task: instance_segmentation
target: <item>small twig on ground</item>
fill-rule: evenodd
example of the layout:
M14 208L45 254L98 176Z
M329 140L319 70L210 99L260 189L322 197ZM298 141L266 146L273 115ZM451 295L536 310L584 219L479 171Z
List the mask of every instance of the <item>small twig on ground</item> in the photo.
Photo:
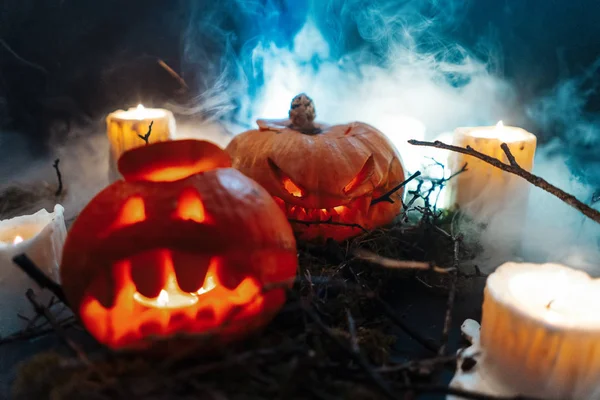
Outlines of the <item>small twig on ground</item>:
M144 135L142 135L138 134L138 137L145 141L145 144L148 145L149 143L149 139L152 132L153 122L155 121L151 121L149 125L148 132Z
M403 371L407 371L427 369L432 369L437 366L452 363L455 365L459 355L453 355L451 356L440 356L432 358L419 359L415 360L408 361L400 364L392 365L386 365L379 368L378 371L381 373L393 373Z
M354 319L351 314L350 310L346 309L347 320L348 324L348 330L350 334L351 340L351 348L353 352L357 353L361 352L360 351L356 329L356 325Z
M456 294L458 274L460 244L463 236L459 235L453 238L454 245L453 252L453 271L451 275L450 289L448 295L444 325L441 340L441 344L438 351L438 356L445 356L447 344L452 321L452 316Z
M42 288L48 289L63 303L68 306L68 303L61 286L52 280L42 272L28 256L24 254L20 254L13 258L13 262L35 282Z
M363 232L368 233L368 230L363 227L359 224L354 223L350 223L336 222L332 220L332 216L328 220L322 221L310 221L294 219L288 219L289 223L294 223L303 224L307 226L314 225L324 224L331 225L347 227L361 229Z
M414 329L405 322L396 312L390 305L378 296L374 297L382 307L384 312L393 323L401 329L410 337L426 349L434 353L436 353L440 347L434 340L424 337Z
M346 351L349 355L363 370L375 386L390 399L395 399L398 398L394 395L386 381L371 367L360 351L356 352L346 346L339 337L335 335L331 329L324 323L310 305L304 305L302 307L306 314L328 338L334 342L342 349Z
M360 249L354 250L354 255L358 258L387 268L398 269L407 269L430 270L440 273L448 273L456 270L454 268L442 268L426 262L397 260L381 256L366 250Z
M370 205L372 206L380 202L384 202L394 203L394 200L391 199L391 195L393 194L409 183L411 181L421 175L421 171L417 171L407 179L393 188L389 191L381 196L376 198L371 201Z
M351 267L349 269L353 276L356 283L358 284L364 289L368 290L371 296L370 297L374 300L382 307L384 312L392 322L410 337L425 348L436 354L439 347L433 340L424 337L418 332L404 321L402 319L391 306L369 287L365 283L361 283L357 275Z
M572 195L551 184L544 179L529 172L519 166L505 163L498 159L477 151L469 146L465 148L452 145L448 145L439 141L431 142L412 140L407 141L413 145L431 147L448 150L472 156L506 172L519 176L534 185L550 193L596 222L600 224L600 212L580 201ZM502 147L510 161L508 154L512 155L507 147Z
M88 365L91 365L91 363L81 348L69 338L64 329L53 316L49 309L37 301L34 291L31 289L27 289L26 296L30 302L33 306L36 312L43 315L48 321L61 339L67 344L82 361Z
M47 334L56 331L51 327L48 328L32 327L23 330L12 335L4 337L0 339L0 345L22 341L37 338ZM64 328L70 327L77 324L78 322L75 317L71 316L62 319L57 321L58 324ZM41 317L38 313L35 318L37 319Z
M57 158L54 162L53 164L53 168L55 169L58 181L58 188L55 194L57 196L58 196L62 193L63 189L63 185L62 176L60 171L59 166L60 159Z

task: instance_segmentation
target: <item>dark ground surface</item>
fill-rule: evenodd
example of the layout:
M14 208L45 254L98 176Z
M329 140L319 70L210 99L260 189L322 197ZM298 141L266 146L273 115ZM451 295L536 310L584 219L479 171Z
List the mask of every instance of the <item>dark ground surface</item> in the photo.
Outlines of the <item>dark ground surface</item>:
M439 340L443 327L444 315L446 307L447 295L440 293L433 293L425 286L417 280L411 278L393 283L397 286L397 297L389 301L407 323L411 324L423 336ZM39 353L54 350L64 354L69 354L69 349L56 334L52 333L32 340L9 343L0 346L0 399L10 399L11 384L17 374L17 366L22 362ZM460 336L460 327L464 320L468 318L479 320L481 311L482 295L485 278L470 278L470 287L459 291L454 308L452 328L450 333L449 344L450 353L454 353L458 348L464 344ZM417 358L426 357L431 355L412 339L399 329L394 332L399 338L394 350L394 358ZM97 348L97 344L84 332L79 329L70 328L67 332L73 339L87 350L92 351ZM453 371L446 369L443 373L443 380L448 383L453 375ZM444 395L421 395L418 399L443 399Z

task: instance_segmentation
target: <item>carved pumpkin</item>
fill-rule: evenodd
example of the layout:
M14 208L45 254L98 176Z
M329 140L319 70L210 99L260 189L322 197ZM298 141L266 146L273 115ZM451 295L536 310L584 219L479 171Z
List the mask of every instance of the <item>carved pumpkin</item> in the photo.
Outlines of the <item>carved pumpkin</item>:
M262 187L230 166L229 155L215 145L203 141L184 140L157 143L128 151L119 159L119 170L125 179L113 183L90 201L72 226L64 247L61 269L62 284L70 305L79 315L87 330L100 342L114 349L137 349L150 347L159 338L213 333L220 344L244 335L268 323L285 302L285 281L293 281L297 266L296 245L292 230L286 218L272 198Z
M392 202L377 199L405 180L405 174L400 155L388 139L374 127L360 122L331 126L313 122L316 114L312 100L302 93L293 99L288 120L257 120L259 129L247 131L235 137L226 148L232 158L232 165L267 189L285 212L299 238L305 240L321 240L329 238L339 241L359 234L366 230L390 223L398 214L402 206L403 188L390 195Z

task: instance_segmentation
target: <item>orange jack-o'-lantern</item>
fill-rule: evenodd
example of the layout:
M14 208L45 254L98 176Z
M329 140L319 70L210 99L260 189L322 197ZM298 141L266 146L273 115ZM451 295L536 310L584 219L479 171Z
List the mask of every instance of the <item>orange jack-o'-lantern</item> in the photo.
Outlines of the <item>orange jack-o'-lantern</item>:
M135 149L124 154L119 161L119 169L124 179L109 186L92 199L73 224L65 244L61 266L61 280L68 301L87 329L98 341L114 349L133 349L148 348L159 338L205 334L214 338L221 344L244 335L268 323L284 303L286 282L291 282L295 276L297 265L296 245L292 230L285 216L269 194L255 182L230 166L229 155L215 145L203 141L184 140L158 143Z
M319 240L330 238L338 241L360 234L364 230L390 223L398 214L402 206L403 189L397 191L386 201L374 201L404 181L405 175L400 156L392 144L380 131L365 123L355 122L343 125L328 126L313 122L316 114L312 100L302 93L293 99L288 120L257 120L259 129L245 132L235 137L226 149L231 154L233 167L257 181L271 193L285 212L299 238L306 240Z

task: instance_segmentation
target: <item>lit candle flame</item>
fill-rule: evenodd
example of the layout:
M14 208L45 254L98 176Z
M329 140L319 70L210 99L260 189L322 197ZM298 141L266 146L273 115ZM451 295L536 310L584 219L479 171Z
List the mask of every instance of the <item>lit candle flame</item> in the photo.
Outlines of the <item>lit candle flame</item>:
M17 244L23 242L24 239L19 235L18 235L14 238L13 243L13 244Z
M156 302L159 307L163 307L167 305L169 302L169 297L168 292L163 289L162 289L159 294L157 298L156 297Z
M147 307L168 309L186 307L191 306L198 302L198 296L208 292L217 287L217 281L214 270L210 269L207 273L203 286L198 291L191 293L185 292L181 290L177 282L171 257L164 258L164 267L167 273L167 277L164 288L159 293L157 297L153 298L148 298L138 292L134 293L133 297L139 303Z
M498 129L502 129L504 126L503 121L501 120L496 124L496 128Z
M137 109L138 112L143 112L145 109L143 105L142 104L138 104Z

